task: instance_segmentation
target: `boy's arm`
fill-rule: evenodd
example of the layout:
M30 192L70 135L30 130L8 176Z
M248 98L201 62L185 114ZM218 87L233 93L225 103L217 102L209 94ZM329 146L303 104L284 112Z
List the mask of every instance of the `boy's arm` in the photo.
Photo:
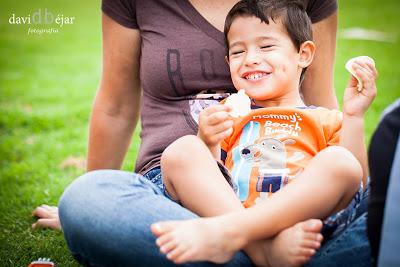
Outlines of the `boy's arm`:
M374 64L367 60L359 59L354 62L352 66L355 73L362 83L362 87L360 91L357 89L358 82L356 78L352 76L346 89L343 100L343 119L340 140L340 145L348 149L359 161L363 169L363 183L366 184L368 172L367 154L364 139L364 114L372 102L376 95L377 90L375 81L377 77L377 72Z
M363 170L363 184L366 185L368 174L368 167L367 154L365 145L364 130L364 119L362 115L361 117L355 116L351 116L344 113L343 118L342 127L340 135L340 146L341 146L347 149L357 158L361 165Z

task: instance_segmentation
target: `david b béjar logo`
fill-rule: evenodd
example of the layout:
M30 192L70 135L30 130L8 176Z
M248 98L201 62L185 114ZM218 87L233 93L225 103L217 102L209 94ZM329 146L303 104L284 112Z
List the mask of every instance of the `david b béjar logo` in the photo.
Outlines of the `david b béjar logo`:
M66 25L72 25L75 21L75 17L65 16L63 14L59 14L55 15L46 8L42 9L39 9L32 13L25 16L19 16L14 13L10 16L8 22L12 25L29 25L28 34L39 34L48 33L46 34L58 33L60 28ZM56 25L56 28L52 27Z

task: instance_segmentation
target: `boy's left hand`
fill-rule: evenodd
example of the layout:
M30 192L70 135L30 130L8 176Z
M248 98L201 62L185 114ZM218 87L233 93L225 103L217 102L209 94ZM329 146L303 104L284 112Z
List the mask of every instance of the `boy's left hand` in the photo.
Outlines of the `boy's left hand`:
M352 67L356 74L362 82L362 87L360 92L358 89L358 83L357 79L352 75L344 93L343 104L343 113L350 116L355 116L362 117L372 102L375 97L377 93L376 85L376 81L378 74L376 69L372 62L365 60L361 58L354 61Z

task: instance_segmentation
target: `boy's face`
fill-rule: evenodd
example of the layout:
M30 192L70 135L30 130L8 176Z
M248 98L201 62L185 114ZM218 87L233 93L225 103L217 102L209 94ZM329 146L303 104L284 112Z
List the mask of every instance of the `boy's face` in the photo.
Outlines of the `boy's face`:
M236 89L245 89L246 93L257 102L256 104L263 105L263 100L278 100L282 98L295 97L299 95L298 89L300 76L302 69L299 64L300 58L300 54L292 42L288 34L278 18L275 22L270 19L268 24L262 22L259 18L252 16L237 17L233 22L227 36L229 44L229 50L228 61L232 80Z

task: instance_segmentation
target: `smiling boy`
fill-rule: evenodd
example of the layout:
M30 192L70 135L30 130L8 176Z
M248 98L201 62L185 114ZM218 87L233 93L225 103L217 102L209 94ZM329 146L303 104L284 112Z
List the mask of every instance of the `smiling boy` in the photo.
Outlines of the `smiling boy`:
M166 194L200 216L209 217L186 221L160 222L152 225L152 231L158 237L157 242L161 252L176 263L205 260L221 263L228 261L237 250L244 249L256 265L271 266L284 264L297 266L306 263L321 245L320 224L300 229L300 234L282 235L288 229L300 222L313 218L322 219L330 235L342 231L353 216L360 192L360 183L367 178L367 167L363 133L363 116L376 94L375 80L377 76L376 68L369 62L356 61L352 67L362 81L362 91L357 91L357 80L352 76L344 94L343 113L319 107L304 106L299 89L305 69L312 63L316 45L312 42L311 23L300 1L269 0L256 2L240 1L230 10L225 23L225 33L228 53L227 58L233 83L238 90L243 88L253 102L252 111L242 118L234 119L229 115L230 106L220 105L207 108L200 115L198 136L185 136L169 146L162 156L161 165ZM226 179L231 180L236 190L232 190ZM215 163L221 159L225 166ZM287 247L282 250L282 241Z

